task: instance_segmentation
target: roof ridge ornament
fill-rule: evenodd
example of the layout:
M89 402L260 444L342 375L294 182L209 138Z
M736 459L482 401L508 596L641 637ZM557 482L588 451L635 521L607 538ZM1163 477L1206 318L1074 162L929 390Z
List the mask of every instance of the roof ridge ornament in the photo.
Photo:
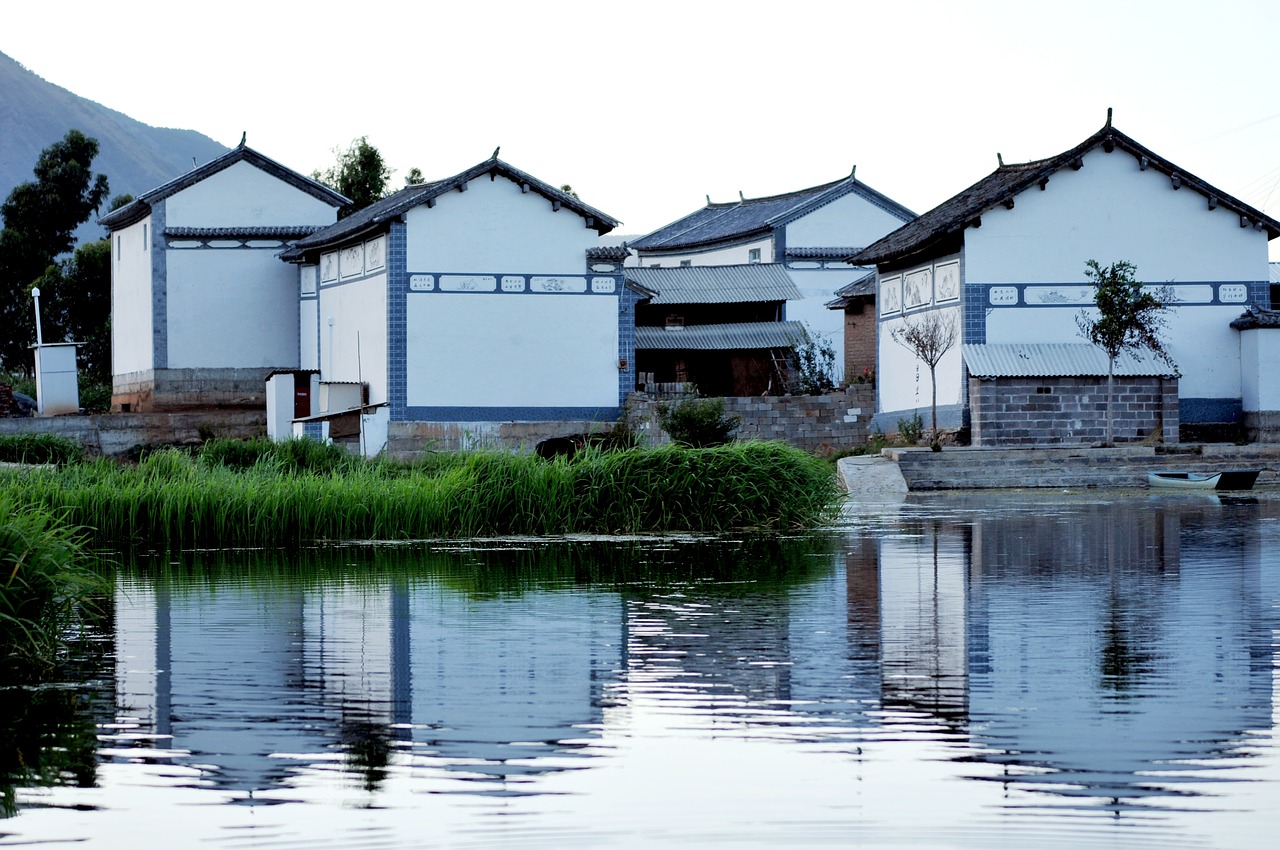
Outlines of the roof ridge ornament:
M1003 168L1005 164L1001 153L997 152L998 167Z
M1109 129L1112 127L1113 111L1112 107L1107 107L1107 117L1106 119L1105 128Z

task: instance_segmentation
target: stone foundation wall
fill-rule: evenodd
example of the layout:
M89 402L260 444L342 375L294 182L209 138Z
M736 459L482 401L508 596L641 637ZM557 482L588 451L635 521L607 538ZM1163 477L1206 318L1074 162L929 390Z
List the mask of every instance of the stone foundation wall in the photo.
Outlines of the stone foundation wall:
M726 414L739 416L741 420L737 434L740 439L780 440L802 449L822 453L863 444L870 438L870 425L875 403L874 385L866 384L820 396L794 396L730 397L724 399ZM652 435L654 442L666 442L667 436L658 425L657 400L634 393L628 403L642 430Z
M1244 437L1251 443L1262 443L1269 444L1280 443L1280 412L1274 411L1263 411L1257 412L1245 411L1243 415Z
M112 408L117 411L134 412L193 410L207 408L266 409L265 381L272 368L217 368L149 370L113 376Z
M93 454L113 456L126 454L136 446L175 445L198 444L211 437L245 439L266 436L265 412L239 411L204 411L180 413L126 413L24 418L0 418L0 434L42 433L63 436L80 442Z
M1106 378L1091 377L969 379L971 442L973 446L1090 445L1104 441L1106 435L1107 401ZM1113 440L1118 443L1152 440L1170 444L1178 443L1178 383L1176 378L1135 377L1115 379L1112 415Z
M399 460L412 460L427 451L459 451L487 448L532 452L537 443L549 438L598 433L611 429L615 423L583 420L565 421L539 422L418 422L392 421L388 423L387 457Z

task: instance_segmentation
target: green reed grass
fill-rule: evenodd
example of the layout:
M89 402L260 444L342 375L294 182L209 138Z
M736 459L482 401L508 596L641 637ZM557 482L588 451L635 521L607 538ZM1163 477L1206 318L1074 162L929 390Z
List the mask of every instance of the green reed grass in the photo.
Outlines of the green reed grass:
M761 530L788 530L815 527L830 517L840 497L829 464L779 443L746 442L710 449L669 447L611 452L586 451L571 460L548 462L528 454L475 452L408 466L383 461L304 465L265 451L250 464L214 462L176 450L153 451L135 468L100 460L34 475L0 474L0 489L21 505L65 514L69 522L93 529L100 540L170 545L268 545L324 539L406 539L521 534ZM284 451L305 452L307 447L295 446Z
M51 664L60 645L64 632L76 619L78 606L103 587L102 581L92 569L79 530L66 525L45 508L19 505L8 496L0 496L0 671Z

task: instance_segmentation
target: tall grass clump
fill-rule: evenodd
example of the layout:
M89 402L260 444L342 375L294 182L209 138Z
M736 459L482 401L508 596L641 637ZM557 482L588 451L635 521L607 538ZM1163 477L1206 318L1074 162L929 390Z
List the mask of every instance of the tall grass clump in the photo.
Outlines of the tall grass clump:
M84 448L76 441L59 435L30 433L26 434L0 435L0 462L36 464L61 464L81 462L86 458Z
M77 606L102 587L102 580L90 568L79 532L62 524L48 511L40 508L20 507L6 496L0 499L0 670L25 669L52 664L65 632L77 617Z
M590 532L788 530L815 527L828 519L840 497L830 465L802 451L777 443L745 442L705 450L676 446L618 451L584 450L570 460L545 461L533 455L485 451L437 457L430 464L404 465L322 454L312 447L283 443L285 456L262 452L250 465L251 448L228 463L173 450L154 451L134 469L100 460L37 475L6 474L2 487L23 505L66 513L69 522L92 528L103 541L161 545L276 545L317 540L410 539L517 534L539 535Z

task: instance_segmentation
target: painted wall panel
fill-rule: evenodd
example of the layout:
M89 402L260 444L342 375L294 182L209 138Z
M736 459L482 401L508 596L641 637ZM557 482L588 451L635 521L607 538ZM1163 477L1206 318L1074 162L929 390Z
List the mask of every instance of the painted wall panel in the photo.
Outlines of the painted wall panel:
M887 413L920 411L925 427L929 426L929 411L931 400L929 368L912 351L892 338L893 329L902 329L921 312L909 313L906 318L898 316L883 321L879 326L878 352L879 372L877 376L878 410ZM936 374L938 387L937 402L939 406L958 404L962 401L961 356L962 339L943 356L937 367ZM960 307L940 308L947 315L954 316L956 323L960 322Z
M549 199L532 192L522 194L518 185L500 175L495 181L485 176L470 181L466 192L451 192L438 198L435 207L419 206L407 212L407 266L410 271L458 272L463 273L516 268L534 274L583 274L586 248L598 246L598 234L576 213L564 208L554 212Z
M124 374L153 369L152 322L152 301L153 297L151 233L152 219L149 215L141 221L112 234L112 369L114 374Z
M167 199L167 226L218 227L311 224L329 224L336 220L335 208L265 172L248 162L240 161Z
M848 194L786 225L786 240L788 248L841 246L864 247L902 226L902 220L855 194Z
M752 262L751 251L757 249L760 253L759 262L768 263L778 261L774 252L773 238L769 236L761 239L729 247L710 250L658 255L645 255L629 258L626 265L649 267L655 266L666 267L677 267L687 260L692 265L702 266L709 265L740 265Z
M308 299L300 302L299 306L300 348L300 361L299 365L301 369L320 369L319 340L319 300Z
M387 289L385 273L355 282L322 289L319 306L320 338L320 366L325 381L368 382L370 403L387 402Z
M618 302L616 297L581 295L410 293L407 305L408 406L616 407L618 400Z
M982 214L982 227L965 230L966 280L970 283L1009 283L1083 281L1085 262L1093 258L1105 264L1124 259L1137 265L1138 279L1154 283L1215 280L1267 280L1267 235L1249 228L1240 228L1239 216L1221 207L1211 211L1204 196L1185 187L1174 191L1169 176L1151 169L1142 172L1135 157L1119 150L1109 154L1097 149L1084 156L1084 166L1078 172L1067 168L1052 175L1044 191L1034 188L1017 195L1012 211L999 206Z
M279 249L185 249L168 251L168 347L170 368L210 368L253 367L295 368L298 362L297 289L297 270L276 258Z

